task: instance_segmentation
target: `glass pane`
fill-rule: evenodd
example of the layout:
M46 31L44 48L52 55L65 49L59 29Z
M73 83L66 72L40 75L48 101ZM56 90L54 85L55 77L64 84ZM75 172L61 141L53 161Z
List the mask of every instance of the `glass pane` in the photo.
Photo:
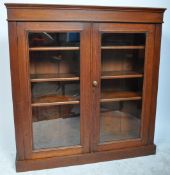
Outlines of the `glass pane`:
M101 143L109 141L114 141L118 140L131 139L140 137L140 133L141 115L141 102L139 101L124 101L120 102L116 102L102 103L100 107L101 112L100 113L100 141Z
M32 102L35 103L42 103L59 102L63 102L70 101L79 100L80 94L80 87L79 82L66 82L60 81L58 82L48 82L36 83L32 83Z
M102 36L102 44L103 46L110 45L114 46L115 44L115 46L120 45L118 46L125 45L145 45L145 34L143 33L103 33Z
M75 77L79 77L80 75L80 57L79 50L77 51L67 50L69 51L36 51L30 52L30 73L31 79L35 79L54 78L60 78L75 79Z
M32 111L33 119L33 149L53 148L56 147L65 147L69 146L78 145L80 144L80 109L79 105L63 105L59 106L41 107L34 107Z
M100 142L102 143L110 141L122 140L138 138L140 137L141 114L142 106L142 97L143 85L144 69L145 47L146 33L101 33L101 96L100 103Z
M60 147L66 147L76 145L80 145L80 122L81 118L80 111L80 50L80 33L76 32L47 32L30 32L28 35L29 46L30 78L32 98L32 105L33 139L33 149L40 149Z
M121 75L132 74L134 75L139 74L143 74L144 70L144 59L145 49L118 49L120 50L113 49L107 50L103 49L101 54L101 72L102 76L113 75Z
M140 96L141 98L142 93L142 89L143 81L142 81L143 79L134 78L132 79L110 79L102 80L101 83L101 99L113 99L114 101L114 98L127 98L136 97Z
M32 47L49 46L79 46L80 40L80 34L77 32L58 33L46 32L41 32L39 33L29 33L29 46Z

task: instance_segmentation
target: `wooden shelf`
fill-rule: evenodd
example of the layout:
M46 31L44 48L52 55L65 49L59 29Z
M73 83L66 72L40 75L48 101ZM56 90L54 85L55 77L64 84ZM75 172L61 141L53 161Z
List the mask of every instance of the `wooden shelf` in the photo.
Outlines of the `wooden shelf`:
M58 51L62 50L60 51L65 50L69 50L67 51L72 50L78 50L81 48L79 47L32 47L28 49L31 51Z
M109 91L105 92L102 92L101 97L100 103L101 102L106 102L119 101L134 100L141 100L142 98L142 97L141 93L137 92L127 91L120 91L116 92L118 91L114 92Z
M143 46L101 46L101 49L143 49L146 47L142 45Z
M59 73L61 74L31 74L30 77L31 78L30 81L33 82L42 82L57 81L76 81L80 80L80 77L75 74L63 73Z
M42 96L34 98L33 99L32 107L45 106L63 105L74 104L78 104L81 102L77 99L79 98L73 97L64 96L54 95L45 95L43 96Z
M104 71L103 73L102 71L101 78L102 79L112 79L127 78L139 78L143 77L143 74L139 72L133 71Z

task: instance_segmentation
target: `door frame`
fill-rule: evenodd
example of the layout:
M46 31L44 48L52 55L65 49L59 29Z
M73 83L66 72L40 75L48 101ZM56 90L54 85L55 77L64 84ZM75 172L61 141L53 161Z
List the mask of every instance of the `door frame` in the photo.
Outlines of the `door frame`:
M19 142L24 142L23 145L24 145L23 149L18 151L24 151L24 159L33 159L49 157L75 155L75 154L88 153L90 148L90 141L89 136L90 134L89 127L91 119L91 105L90 94L87 92L91 92L91 88L90 83L91 82L90 75L90 67L91 59L90 51L91 47L90 43L91 43L90 23L70 22L17 22L17 38L18 46L17 50L18 54L17 60L18 68L20 73L19 78L19 83L21 91L17 93L20 97L20 102L19 106L21 113L22 117L20 117L20 121L16 121L21 124L23 129L22 136L19 140ZM42 32L40 31L57 32L71 32L75 31L80 32L80 71L80 116L81 114L80 121L80 145L64 147L33 150L32 122L31 95L30 77L29 70L29 59L28 32Z
M114 23L116 24L110 23L94 23L93 26L93 31L92 35L93 41L92 63L93 67L92 72L92 81L97 81L99 86L93 88L93 116L94 132L91 138L92 142L91 146L93 151L94 152L111 150L139 146L146 145L148 140L149 130L150 113L150 109L152 94L152 66L154 54L154 39L155 25L151 24L136 24ZM143 90L142 102L141 123L141 127L140 138L135 139L131 139L116 141L111 141L100 144L99 142L100 126L100 88L101 64L101 37L100 32L117 33L146 33L146 40L144 69Z

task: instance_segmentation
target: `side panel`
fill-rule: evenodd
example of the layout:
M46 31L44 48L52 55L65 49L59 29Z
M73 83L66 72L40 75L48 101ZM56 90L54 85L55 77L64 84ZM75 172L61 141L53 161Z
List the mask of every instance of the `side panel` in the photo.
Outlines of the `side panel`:
M148 143L151 144L153 144L154 140L155 121L156 114L157 98L158 83L159 73L160 53L161 41L162 26L161 24L157 24L155 25L154 48L154 56L152 66L153 66L152 75L152 95L151 99L150 116L149 133Z
M15 129L16 142L17 152L17 159L20 160L24 160L24 142L23 127L23 123L24 119L23 118L24 114L22 96L21 97L22 87L22 82L21 78L22 74L20 71L20 62L18 58L17 37L17 23L15 22L9 22L8 26L9 28L9 40L10 58L11 75L12 83L12 88L13 106L14 113Z

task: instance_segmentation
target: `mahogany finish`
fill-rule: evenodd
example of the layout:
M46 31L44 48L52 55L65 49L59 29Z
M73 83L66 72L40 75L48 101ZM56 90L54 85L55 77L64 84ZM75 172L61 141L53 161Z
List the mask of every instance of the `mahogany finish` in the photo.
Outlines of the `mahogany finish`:
M51 5L29 4L13 4L7 3L6 5L8 9L8 20L11 21L87 21L87 22L91 21L95 21L99 22L103 21L108 22L133 22L140 23L138 22L145 23L162 23L163 18L162 13L163 13L165 9L159 8L145 8L123 7L113 7L91 6L84 6L62 5ZM22 8L22 12L21 14L21 10Z
M16 161L16 171L23 171L33 170L88 163L148 155L156 153L156 147L153 142L154 136L158 78L160 54L161 32L164 9L160 8L105 7L54 5L22 4L6 4L8 15L10 58L13 98L16 141L17 152ZM57 121L61 121L56 125L56 131L49 131L50 126L54 125ZM48 142L38 141L38 140L46 137L49 141ZM61 39L60 42L52 43L57 37ZM75 36L78 32L80 35L79 41ZM41 34L38 39L35 37L37 33ZM80 140L76 137L78 132L80 135ZM68 37L73 36L73 41ZM43 125L44 130L39 130ZM61 125L66 121L66 125ZM40 138L38 134L43 134ZM64 143L60 144L64 139ZM71 132L74 132L73 137Z

